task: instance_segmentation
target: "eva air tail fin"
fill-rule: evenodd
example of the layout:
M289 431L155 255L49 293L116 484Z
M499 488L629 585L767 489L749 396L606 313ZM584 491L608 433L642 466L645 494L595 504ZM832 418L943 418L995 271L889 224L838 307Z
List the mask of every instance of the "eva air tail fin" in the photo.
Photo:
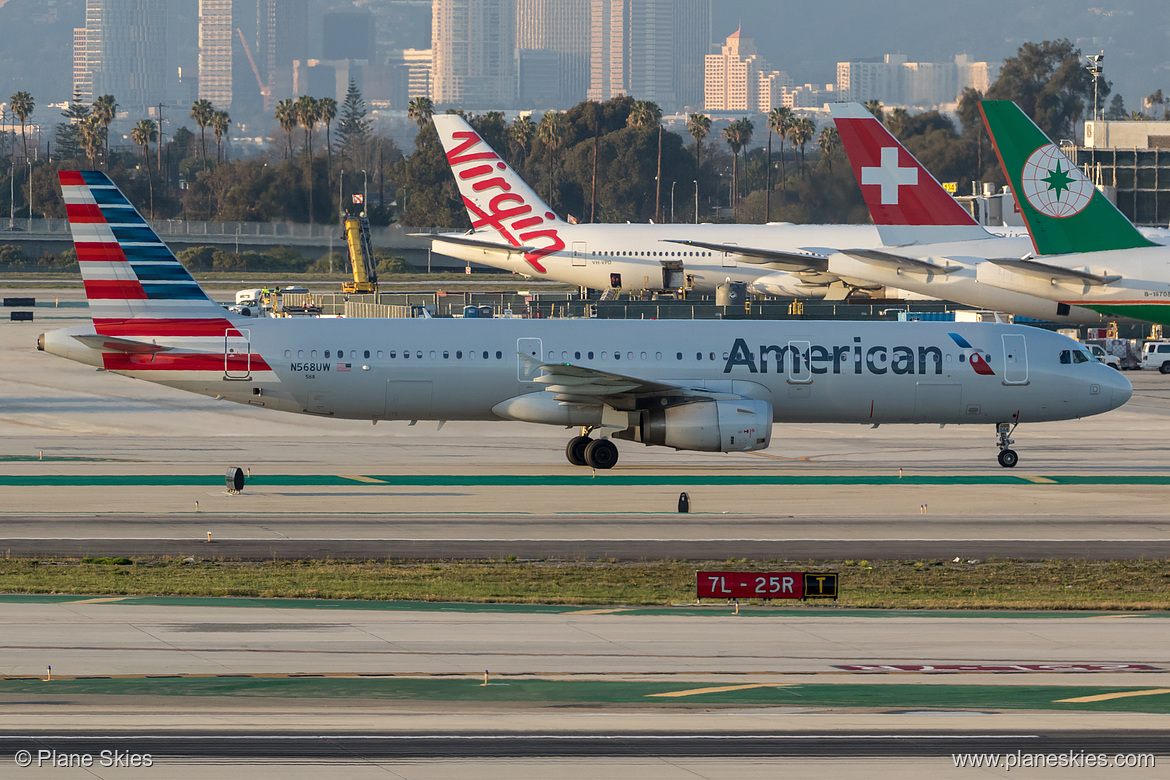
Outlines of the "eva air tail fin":
M1111 250L1153 246L1133 225L1083 174L1012 101L981 101L981 110L1002 167L1009 181L1037 253L1046 255Z

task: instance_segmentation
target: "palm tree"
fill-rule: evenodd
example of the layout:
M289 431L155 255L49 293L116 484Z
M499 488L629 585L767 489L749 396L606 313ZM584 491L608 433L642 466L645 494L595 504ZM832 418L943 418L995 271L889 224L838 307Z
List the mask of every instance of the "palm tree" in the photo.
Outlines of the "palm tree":
M205 132L206 128L211 122L215 112L213 104L208 99L199 99L192 106L190 114L191 118L197 123L200 129L202 156L206 160L206 153Z
M786 164L784 156L784 142L789 127L794 120L791 108L781 106L773 108L767 116L767 121L769 129L769 143L773 132L778 135L780 143L780 152L782 171L782 187L786 181ZM769 170L771 156L769 151Z
M635 101L627 118L627 125L631 127L649 129L659 124L662 117L662 112L658 105L652 101Z
M555 210L553 183L554 185L554 172L557 159L557 152L569 137L570 125L566 112L547 112L537 127L537 137L550 151L549 178L549 203Z
M514 167L518 167L521 162L526 159L528 154L531 150L536 133L536 126L528 115L518 116L508 128L507 135L509 144L517 149L517 156L513 163Z
M90 162L91 168L96 166L95 160L98 152L103 146L104 130L98 117L90 113L79 125L79 141L81 146Z
M865 109L868 111L880 121L883 121L884 117L884 113L881 102L876 99L870 99L863 104Z
M788 135L793 144L799 146L801 150L801 175L804 176L805 148L806 144L813 139L816 131L816 126L814 121L806 117L801 117L793 122L792 126L789 130Z
M229 114L225 111L216 110L210 123L212 127L216 140L217 146L217 163L222 161L222 138L230 131L231 122Z
M326 124L327 140L327 175L331 181L331 156L332 152L331 139L331 123L337 117L338 105L335 99L330 97L326 97L318 100L318 120Z
M118 105L114 96L109 94L98 97L93 104L93 114L97 116L105 131L105 163L108 170L109 167L109 126L116 117Z
M730 123L723 131L724 138L733 154L733 163L732 186L731 205L734 210L736 206L737 182L738 170L737 172L738 155L743 146L740 124L740 119Z
M276 106L274 112L274 117L281 129L287 133L287 147L285 155L286 160L292 155L292 134L298 123L296 111L294 102L290 99L282 99Z
M687 128L689 133L695 141L696 173L696 207L697 209L698 197L697 183L701 178L701 152L702 142L709 133L711 128L711 118L703 114L693 113L687 117ZM696 213L696 223L699 218Z
M142 150L144 166L149 166L148 156L150 143L155 142L158 138L157 125L152 119L141 119L131 131L131 139L134 144L139 146Z
M839 134L835 126L828 125L823 128L817 138L817 144L821 150L821 155L827 166L831 174L832 171L832 158L841 147L841 142Z
M318 105L317 100L305 94L295 102L294 107L297 119L305 131L306 143L306 154L309 168L308 177L309 212L309 222L311 226L314 220L313 209L314 180L313 171L312 132L318 120Z
M21 123L21 129L22 143L24 150L24 155L27 160L28 157L27 144L27 139L25 131L27 118L33 113L35 106L35 102L33 96L26 91L19 91L10 98L10 109L14 115L20 119Z
M416 97L409 102L408 107L408 117L414 120L418 126L420 131L430 119L434 112L434 105L432 100L428 97Z

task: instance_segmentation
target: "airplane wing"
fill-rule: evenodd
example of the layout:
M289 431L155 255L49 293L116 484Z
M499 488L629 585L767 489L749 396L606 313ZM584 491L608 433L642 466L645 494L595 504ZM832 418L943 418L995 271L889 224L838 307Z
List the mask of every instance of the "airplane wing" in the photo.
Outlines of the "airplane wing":
M495 241L473 238L463 235L441 234L411 234L412 236L427 237L435 241L444 242L501 252L507 254L517 253L526 254L537 251L537 247L527 246L513 246Z
M841 254L864 263L894 268L902 273L929 274L927 273L948 274L958 270L961 266L943 266L927 261L877 250L861 249L842 250Z
M120 352L130 354L152 354L174 350L173 347L159 345L134 339L94 334L84 334L80 335L73 335L73 338L94 349Z
M823 272L827 270L827 256L809 253L772 250L738 246L734 245L687 240L663 239L668 242L742 256L744 262L763 265L794 272L810 271Z
M1120 280L1123 276L1114 274L1100 275L1050 264L1030 259L1019 259L1004 258L1000 259L987 259L989 263L1011 270L1024 275L1054 282L1068 282L1100 286L1104 286Z
M527 370L533 374L538 370L543 372L532 381L544 385L544 391L553 393L555 400L567 404L594 405L603 404L620 410L631 410L637 407L637 399L642 398L671 398L720 399L734 397L726 393L699 387L688 387L683 384L657 382L605 371L568 364L553 364L543 363L523 353L519 353L525 361Z

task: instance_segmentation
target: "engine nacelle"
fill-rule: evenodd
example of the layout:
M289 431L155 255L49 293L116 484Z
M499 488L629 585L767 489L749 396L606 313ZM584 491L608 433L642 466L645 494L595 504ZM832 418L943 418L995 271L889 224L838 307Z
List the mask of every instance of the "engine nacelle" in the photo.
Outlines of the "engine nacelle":
M701 401L645 411L639 431L624 432L645 444L665 446L680 450L715 452L750 451L766 449L769 445L772 423L772 404L766 401L743 398L738 400ZM628 438L620 433L617 437Z

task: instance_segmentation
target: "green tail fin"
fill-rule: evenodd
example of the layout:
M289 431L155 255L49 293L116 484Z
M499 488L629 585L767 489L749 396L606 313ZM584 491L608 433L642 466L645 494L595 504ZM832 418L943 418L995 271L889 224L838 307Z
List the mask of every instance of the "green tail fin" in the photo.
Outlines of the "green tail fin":
M1154 246L1129 221L1083 174L1012 101L981 101L982 113L1005 174L1008 178L1038 254L1064 254Z

